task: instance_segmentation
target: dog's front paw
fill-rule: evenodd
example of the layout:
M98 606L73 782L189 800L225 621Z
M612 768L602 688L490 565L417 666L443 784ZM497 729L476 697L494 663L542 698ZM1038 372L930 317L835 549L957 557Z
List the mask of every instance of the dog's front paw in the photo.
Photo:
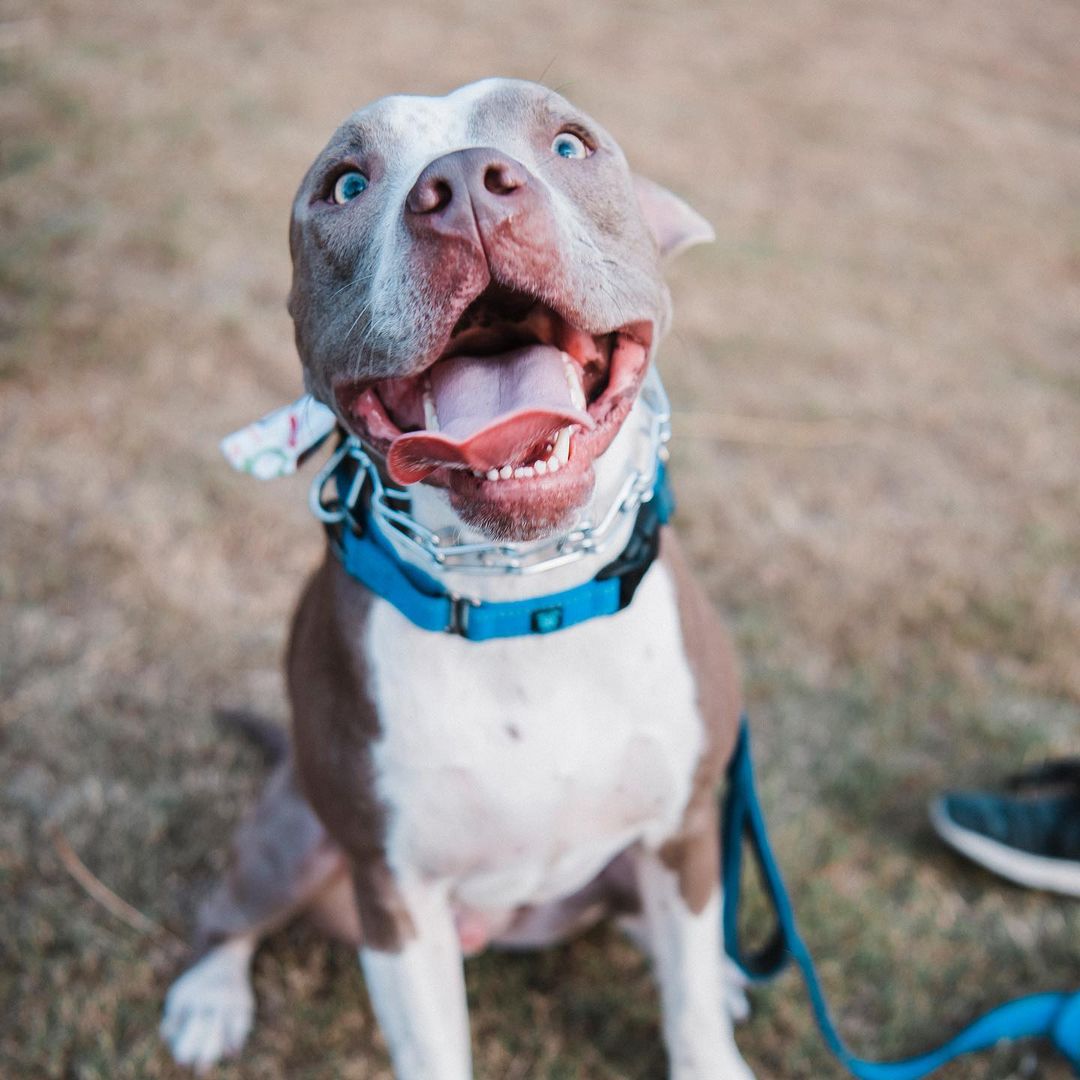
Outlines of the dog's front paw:
M672 1060L669 1075L670 1080L756 1080L753 1073L733 1045L701 1049L695 1051L678 1051Z
M251 945L244 941L233 941L214 949L175 982L166 995L163 1018L159 1030L177 1063L204 1073L225 1057L234 1056L240 1051L252 1026L255 1002L250 980Z

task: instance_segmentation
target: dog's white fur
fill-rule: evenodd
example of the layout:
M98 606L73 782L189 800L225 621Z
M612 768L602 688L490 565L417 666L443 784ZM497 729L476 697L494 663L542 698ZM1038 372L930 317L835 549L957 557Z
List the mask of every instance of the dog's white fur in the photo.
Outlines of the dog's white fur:
M375 600L363 647L382 736L374 751L377 788L388 814L387 858L418 933L397 952L361 949L360 958L372 1001L400 1080L467 1080L472 1075L460 936L463 921L496 934L519 906L565 897L594 877L616 853L630 850L643 904L644 937L659 977L672 1076L682 1080L745 1080L751 1075L734 1046L730 1010L746 1004L725 973L717 889L701 911L692 912L658 850L678 830L703 747L704 731L682 635L674 585L664 564L653 565L630 607L617 615L574 627L544 639L544 664L535 663L535 642L529 638L476 643L420 630L384 601ZM254 941L243 937L217 947L172 986L161 1029L179 1062L204 1070L242 1044L254 1014L249 971ZM415 132L415 160L394 161L394 181L406 191L427 161L475 138L473 107L493 85L488 80L439 99L401 98L382 103L387 122ZM369 280L374 336L410 322L394 223L389 210L370 252L379 254ZM559 228L580 257L569 261L587 295L597 254L572 204L555 191ZM598 493L624 465L641 431L631 421L598 468ZM512 130L483 129L484 139L533 167L535 151ZM536 580L534 588L551 592L570 583ZM571 572L586 579L597 571L586 561ZM629 701L625 687L642 686L642 671L650 680Z
M571 895L594 878L615 855L637 841L656 848L676 831L689 797L695 765L702 752L703 728L696 716L694 682L683 651L674 590L666 567L658 564L646 576L630 608L609 619L591 621L556 634L546 644L543 665L537 664L534 638L512 638L480 643L449 637L432 650L430 633L416 627L386 601L377 601L366 641L373 694L385 732L375 751L377 788L388 809L388 860L396 875L410 873L451 882L454 905L496 918L520 905L537 904ZM645 668L656 675L631 707L613 689L630 683Z
M383 1028L400 1075L462 1080L470 1075L466 1054L449 1056L447 1037L467 1022L452 1011L462 997L460 964L447 964L445 940L455 914L465 910L499 929L517 905L536 904L568 895L589 882L617 853L634 845L650 946L661 985L673 1076L715 1078L747 1076L734 1048L722 993L723 952L716 898L697 916L689 911L656 851L676 829L687 802L704 731L682 642L674 589L666 567L655 565L628 609L616 616L570 628L549 640L543 667L534 664L532 639L515 638L481 644L450 638L433 651L430 636L380 600L367 641L377 704L386 729L375 756L380 793L390 810L388 855L399 881L416 881L418 939L399 954L361 955L381 1023L380 998L408 999L412 1019L404 1029L394 1005ZM616 689L633 681L644 667L656 675L630 708ZM431 987L438 985L441 1014L430 1026L415 1019L429 1014ZM421 1060L440 1064L429 1071L402 1064Z
M532 638L474 642L421 631L385 601L376 600L364 646L384 735L375 751L379 791L389 811L388 854L419 932L398 954L361 949L360 958L372 1002L400 1078L463 1080L471 1075L461 951L454 916L498 934L517 906L565 897L588 882L616 853L636 844L635 863L645 911L636 934L657 968L673 1077L701 1080L743 1080L751 1075L733 1045L732 1018L746 1015L745 996L723 958L718 893L700 914L690 912L656 850L676 828L687 801L703 732L682 636L673 583L665 566L656 563L648 573L629 608L615 616L582 624L545 639L545 664L535 665ZM175 984L167 999L162 1030L179 1062L203 1068L238 1049L251 1025L250 948L230 942L214 950ZM642 669L655 673L648 690L627 709L621 687L638 680ZM601 473L622 465L630 451L613 445L614 457L601 459Z

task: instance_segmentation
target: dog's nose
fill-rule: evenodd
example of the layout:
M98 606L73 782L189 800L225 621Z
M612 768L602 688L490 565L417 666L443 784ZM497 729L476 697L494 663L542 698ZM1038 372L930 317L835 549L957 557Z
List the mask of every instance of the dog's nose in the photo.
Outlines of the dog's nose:
M530 178L526 168L511 157L491 148L470 148L452 152L434 160L422 171L405 200L406 218L415 230L448 234L473 235L477 228L496 224L516 211L529 194Z

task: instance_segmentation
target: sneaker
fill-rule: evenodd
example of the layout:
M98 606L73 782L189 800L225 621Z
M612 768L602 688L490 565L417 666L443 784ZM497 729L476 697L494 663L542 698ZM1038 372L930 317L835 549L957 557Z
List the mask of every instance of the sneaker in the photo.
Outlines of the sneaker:
M980 865L1022 886L1080 897L1080 759L1051 762L1009 779L1003 793L979 792L947 792L930 804L930 820L936 832L946 843Z

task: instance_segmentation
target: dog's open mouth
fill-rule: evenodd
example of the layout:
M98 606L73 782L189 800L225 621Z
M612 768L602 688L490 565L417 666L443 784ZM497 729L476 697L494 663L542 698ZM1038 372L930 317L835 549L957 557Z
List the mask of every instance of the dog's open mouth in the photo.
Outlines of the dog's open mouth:
M368 383L347 383L335 388L340 409L357 431L385 456L391 480L404 486L424 480L449 487L457 497L510 504L562 490L568 503L579 503L571 488L591 489L591 462L606 449L631 408L645 374L652 334L652 322L642 321L596 335L582 330L553 308L526 293L492 283L464 310L439 356L418 374Z

